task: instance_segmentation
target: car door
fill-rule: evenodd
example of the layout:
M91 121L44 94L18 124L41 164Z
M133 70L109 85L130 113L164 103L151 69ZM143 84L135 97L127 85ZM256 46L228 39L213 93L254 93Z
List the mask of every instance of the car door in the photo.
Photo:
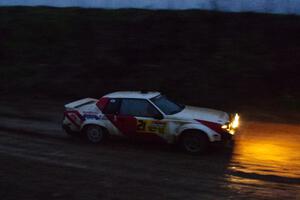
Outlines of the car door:
M167 130L167 121L163 120L163 116L148 100L144 99L122 99L119 112L116 118L116 125L120 130L124 134L128 136L138 138L150 140L158 140L162 139Z

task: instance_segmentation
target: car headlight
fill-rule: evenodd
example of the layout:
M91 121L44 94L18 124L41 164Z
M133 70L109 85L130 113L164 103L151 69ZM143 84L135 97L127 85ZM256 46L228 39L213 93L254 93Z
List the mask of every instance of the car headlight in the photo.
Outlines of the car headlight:
M223 124L221 128L224 129L228 129L228 125L226 123L224 126Z
M221 126L221 128L226 130L231 134L233 135L235 132L235 128L236 130L239 126L239 122L240 116L237 114L235 114L234 117L233 117L229 120L231 121Z

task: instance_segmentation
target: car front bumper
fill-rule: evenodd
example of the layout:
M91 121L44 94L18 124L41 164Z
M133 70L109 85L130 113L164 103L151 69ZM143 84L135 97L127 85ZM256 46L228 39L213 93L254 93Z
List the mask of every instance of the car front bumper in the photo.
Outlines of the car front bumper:
M218 134L222 135L221 136L221 140L213 142L212 141L212 145L220 146L225 147L232 147L234 143L234 138L235 138L234 134L230 133L226 131L223 132Z

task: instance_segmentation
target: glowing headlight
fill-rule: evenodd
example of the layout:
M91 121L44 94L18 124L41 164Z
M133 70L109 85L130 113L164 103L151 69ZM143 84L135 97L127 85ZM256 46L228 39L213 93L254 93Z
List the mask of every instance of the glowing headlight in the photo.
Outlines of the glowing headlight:
M222 125L221 129L222 128L223 129L227 129L228 127L228 125Z
M233 120L231 125L233 129L237 128L239 125L239 118L240 118L238 114L235 114L235 116Z

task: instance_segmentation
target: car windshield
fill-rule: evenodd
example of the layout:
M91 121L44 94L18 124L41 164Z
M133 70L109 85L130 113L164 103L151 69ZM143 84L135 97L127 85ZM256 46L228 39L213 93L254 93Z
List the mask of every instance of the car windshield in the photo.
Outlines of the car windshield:
M152 98L151 101L167 115L171 115L179 112L184 109L185 106L174 102L170 100L167 97L160 95L159 96Z

